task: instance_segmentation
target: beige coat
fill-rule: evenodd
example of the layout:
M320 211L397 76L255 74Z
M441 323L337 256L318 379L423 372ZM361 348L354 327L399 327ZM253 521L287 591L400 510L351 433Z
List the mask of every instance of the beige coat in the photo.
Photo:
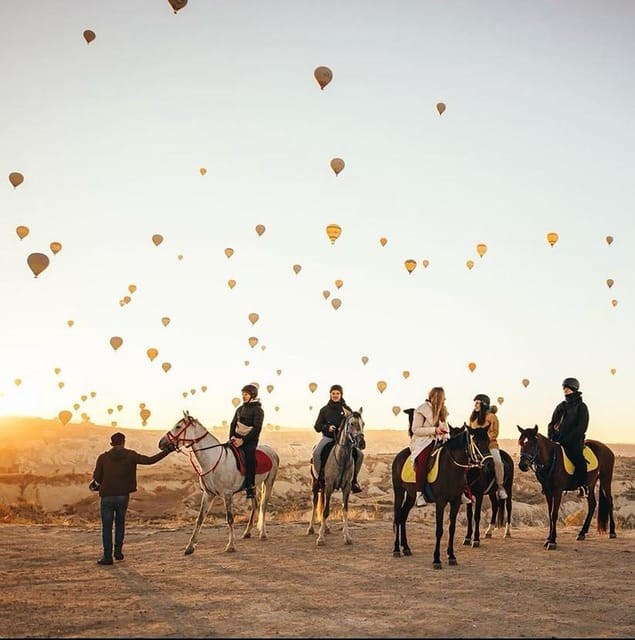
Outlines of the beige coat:
M438 426L445 432L439 435L435 435L435 427L432 422L433 418L433 410L430 402L427 400L416 409L413 417L412 430L413 434L410 443L411 456L413 461L423 449L435 440L446 440L449 436L449 428L447 422L440 420Z
M495 413L488 411L486 415L485 423L482 427L487 427L489 438L489 449L500 449L497 439L499 432L499 421ZM470 421L470 428L476 428L480 427L476 420Z

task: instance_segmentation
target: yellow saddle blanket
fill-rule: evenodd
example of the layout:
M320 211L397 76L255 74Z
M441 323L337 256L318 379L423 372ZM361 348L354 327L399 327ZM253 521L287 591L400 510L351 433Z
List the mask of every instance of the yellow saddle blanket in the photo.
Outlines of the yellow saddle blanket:
M595 470L598 466L598 461L596 456L592 449L587 446L585 446L583 450L583 454L585 459L587 463L587 471ZM570 475L574 475L574 466L573 464L566 454L564 447L562 447L563 459L564 464L566 472Z
M401 478L403 482L411 483L415 483L416 479L413 460L412 461L412 456L408 456L403 465L401 472ZM432 483L436 480L438 473L438 468L439 454L442 449L438 448L431 455L433 462L432 466L429 471L427 477L427 482Z

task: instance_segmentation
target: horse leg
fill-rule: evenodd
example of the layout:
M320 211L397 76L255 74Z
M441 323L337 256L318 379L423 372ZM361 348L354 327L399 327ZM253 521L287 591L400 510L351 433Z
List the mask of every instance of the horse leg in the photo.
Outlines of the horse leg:
M395 535L393 546L393 557L400 557L400 536L402 529L404 490L402 486L397 487L393 478L393 531Z
M185 550L185 556L193 553L198 540L198 538L202 525L214 499L214 496L203 490L199 512L196 520L194 529Z
M463 545L467 546L471 545L472 541L473 527L473 507L472 503L466 505L467 531L463 541Z
M348 524L348 505L351 488L351 484L347 483L347 487L342 490L343 497L342 500L343 529L344 543L345 545L349 545L353 544L353 542L349 531Z
M228 526L229 534L228 542L225 548L225 552L234 552L235 550L234 541L235 543L234 528L234 518L232 508L232 502L233 494L230 492L226 492L223 497L225 505L226 513L226 521Z
M549 517L550 519L550 529L549 538L545 545L547 550L551 550L556 549L557 545L556 541L557 535L557 523L562 494L562 491L557 491L552 497Z
M330 501L333 489L329 486L324 488L320 527L318 533L318 537L316 541L316 546L321 546L325 544L325 535L327 528L326 522L330 511Z
M598 511L597 530L601 533L606 532L607 520L609 525L609 538L616 538L615 525L613 510L613 500L611 488L614 460L609 458L605 467L604 460L600 460L599 483L599 502Z
M261 495L257 527L259 534L259 539L264 540L268 538L266 530L266 517L268 505L272 493L273 483L275 479L275 475L271 475L271 471L264 481L261 487Z
M483 498L483 494L479 492L476 496L476 501L474 519L474 538L472 543L472 547L476 548L480 547L480 525L481 513Z
M314 526L316 522L316 519L318 507L319 492L316 490L312 490L312 509L310 521L309 526L306 533L308 535L314 534Z
M259 509L259 500L256 494L256 497L252 499L249 499L250 505L251 507L247 524L242 536L243 539L247 539L251 537L251 530L253 526L256 519L256 514Z
M401 509L401 544L404 557L405 556L411 556L412 553L407 540L406 529L406 525L409 514L414 504L414 497L407 493L405 496L405 501Z
M552 519L551 515L552 513L553 497L550 492L543 489L544 494L547 505L548 516L549 522L549 528L547 536L544 543L544 547L547 548L549 543L551 542L552 528Z
M487 538L492 538L492 532L496 527L496 520L499 510L503 508L500 506L495 493L493 495L490 491L489 496L491 508L491 516L490 521L484 535L486 539Z
M583 524L578 534L576 539L579 541L584 540L587 532L588 532L590 523L595 511L597 504L595 493L595 481L589 485L589 492L587 498L587 514Z
M450 511L449 534L447 552L448 560L448 564L453 566L457 565L457 562L454 551L454 540L457 516L461 503L459 497L455 501L450 503ZM478 506L477 508L477 515L478 513Z
M436 504L436 521L435 534L436 538L433 559L433 569L441 569L442 565L440 559L440 545L443 533L443 520L445 505L441 503L440 499L437 499Z
M507 490L508 497L505 501L506 510L507 514L504 537L511 537L511 523L512 501L512 490L511 485ZM501 505L501 509L503 509L503 505Z

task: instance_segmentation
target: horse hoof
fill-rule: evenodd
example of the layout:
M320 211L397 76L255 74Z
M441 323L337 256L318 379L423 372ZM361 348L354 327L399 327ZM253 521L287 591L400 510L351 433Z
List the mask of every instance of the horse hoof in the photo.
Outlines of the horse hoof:
M251 533L249 532L245 532L242 536L243 539L246 539L251 538Z
M615 532L611 532L609 535L609 538L613 539L617 538L617 534Z
M265 533L263 533L259 535L259 539L262 540L268 540L268 535Z
M192 547L187 547L184 553L184 555L189 555L193 553L194 552L194 548Z
M458 564L456 558L451 558L448 560L448 564L452 566L457 566Z
M485 533L485 537L488 538L492 538L492 533L488 531L488 532Z
M403 549L403 555L406 556L411 556L412 554L411 550L408 547L407 549Z
M438 570L439 570L443 567L442 566L441 562L434 562L433 565L433 569Z
M471 544L471 538L466 537L463 542L463 545L466 546L470 546Z
M306 535L310 535L314 534L314 529L313 527L309 527L307 530Z
M402 556L398 550L397 551L393 551L392 554L394 558L398 558Z
M506 532L508 533L505 533L504 537L506 538L510 538L512 537L510 532Z
M323 546L325 543L323 539L322 538L318 538L316 541L316 546Z
M353 543L352 539L348 538L344 541L345 546L346 545L352 545Z
M585 534L578 534L576 540L579 541L585 540Z
M558 547L557 546L555 542L548 542L547 544L546 542L545 548L548 550L554 550Z
M228 546L225 548L225 552L230 553L231 553L235 552L235 548L232 546Z
M480 541L476 540L474 540L472 544L473 549L474 548L476 548L480 547Z

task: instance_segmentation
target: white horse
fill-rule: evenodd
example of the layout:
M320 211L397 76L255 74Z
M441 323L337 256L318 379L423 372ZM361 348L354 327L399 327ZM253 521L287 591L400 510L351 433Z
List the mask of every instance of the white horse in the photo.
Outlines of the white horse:
M353 445L361 450L365 449L364 422L362 415L363 410L360 406L359 411L347 411L334 436L335 443L328 456L324 466L324 489L313 488L313 505L310 523L306 535L314 534L314 525L319 516L320 524L316 545L321 547L325 542L325 533L329 530L327 520L330 510L330 500L334 491L341 488L342 494L342 510L344 543L348 545L353 544L348 527L348 503L351 490L354 466L353 453Z
M184 417L161 438L158 445L161 450L172 447L179 451L183 448L190 448L190 460L198 476L203 494L200 509L193 532L185 551L186 555L193 553L195 548L202 525L215 497L223 497L226 511L226 519L229 530L229 539L224 551L231 552L235 551L232 503L233 494L244 488L244 464L239 465L230 443L222 443L216 438L194 417L184 410ZM269 460L264 460L267 470L259 471L261 455L257 454L257 465L255 481L256 487L260 487L260 496L251 500L251 510L248 522L242 538L250 538L256 511L258 511L257 529L261 540L267 539L265 519L267 507L279 467L279 456L269 445L259 444L257 449Z

